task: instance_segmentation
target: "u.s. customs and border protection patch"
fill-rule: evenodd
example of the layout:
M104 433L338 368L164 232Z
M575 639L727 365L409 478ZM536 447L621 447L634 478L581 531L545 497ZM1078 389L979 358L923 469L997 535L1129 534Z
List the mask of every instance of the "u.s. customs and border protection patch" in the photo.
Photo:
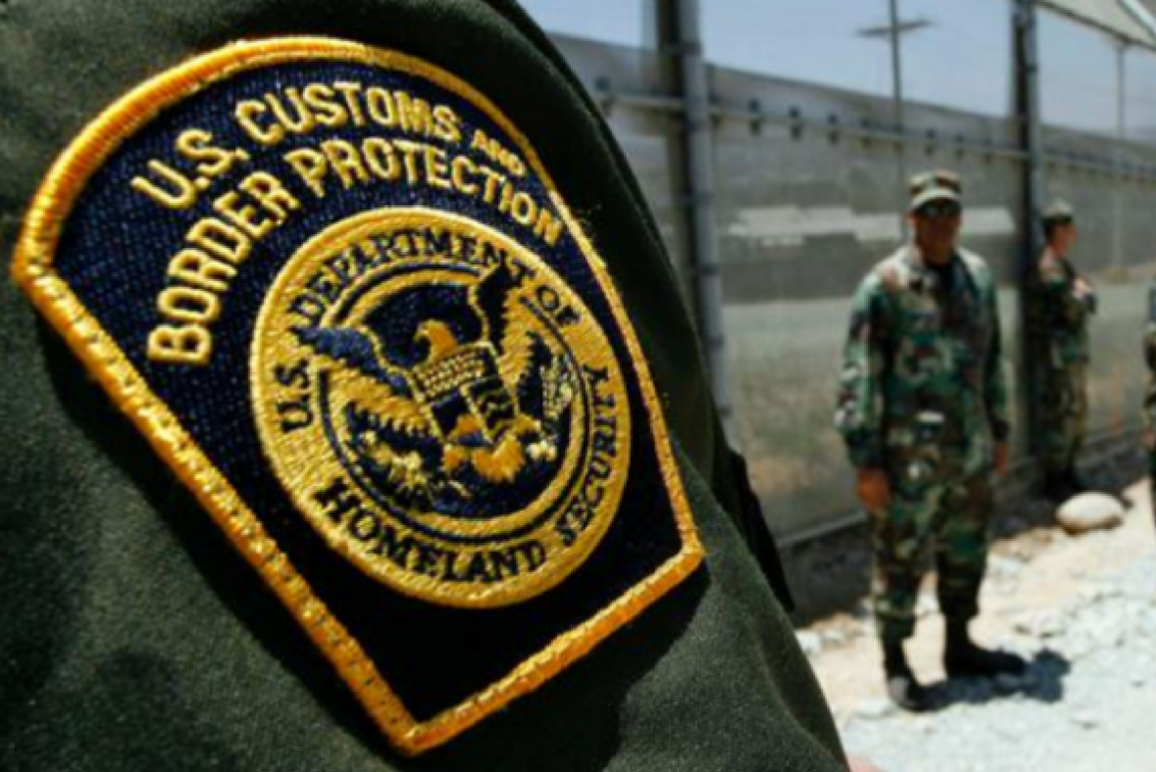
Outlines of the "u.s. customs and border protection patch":
M646 363L609 277L527 139L482 95L450 73L401 53L321 38L285 38L236 44L188 62L147 82L106 110L62 155L30 207L13 271L16 279L324 652L398 750L412 754L438 745L564 669L692 572L702 557Z

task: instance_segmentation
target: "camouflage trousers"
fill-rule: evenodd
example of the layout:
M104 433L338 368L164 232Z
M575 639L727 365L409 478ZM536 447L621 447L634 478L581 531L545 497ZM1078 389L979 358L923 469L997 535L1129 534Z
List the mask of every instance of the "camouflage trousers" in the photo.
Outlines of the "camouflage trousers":
M1041 424L1043 431L1040 448L1045 471L1049 473L1061 473L1072 469L1085 434L1087 410L1086 381L1086 363L1076 362L1061 368L1048 368L1042 374Z
M966 621L978 614L978 593L985 572L992 497L989 476L986 472L969 478L913 487L893 476L890 506L885 511L869 515L875 559L872 587L873 606L878 634L885 640L902 640L912 635L915 627L915 608L920 585L933 556L938 576L937 591L940 609L948 619Z

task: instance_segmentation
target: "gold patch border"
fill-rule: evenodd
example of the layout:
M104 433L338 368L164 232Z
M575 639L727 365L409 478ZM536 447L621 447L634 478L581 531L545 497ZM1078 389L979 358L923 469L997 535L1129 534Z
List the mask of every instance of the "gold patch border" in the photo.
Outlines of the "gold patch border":
M445 742L561 672L691 574L704 556L677 468L658 397L644 354L604 265L565 204L529 141L488 99L455 76L423 60L400 53L335 38L296 36L240 41L187 60L147 80L116 100L82 130L55 162L30 204L15 252L11 275L172 469L285 606L342 677L397 751L414 756ZM472 102L511 136L541 181L591 267L612 310L638 375L664 481L683 546L678 553L587 621L563 633L496 682L424 722L417 722L382 678L360 644L326 608L229 483L150 388L112 338L53 269L53 260L66 218L91 177L124 140L176 102L240 72L281 63L316 60L353 62L397 70L430 80Z

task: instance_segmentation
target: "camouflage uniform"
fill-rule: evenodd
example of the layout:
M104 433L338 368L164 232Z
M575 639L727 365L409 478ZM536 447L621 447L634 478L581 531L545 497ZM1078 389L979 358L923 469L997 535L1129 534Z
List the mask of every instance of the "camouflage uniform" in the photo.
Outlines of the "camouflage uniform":
M1145 358L1149 373L1149 378L1144 401L1143 419L1147 437L1152 437L1156 430L1156 277L1149 285L1148 298L1148 318L1144 342ZM1153 501L1156 501L1156 448L1149 446L1148 453L1150 480L1153 486Z
M1041 255L1036 276L1035 301L1035 321L1039 325L1040 339L1044 346L1044 361L1041 370L1041 426L1043 430L1040 451L1046 473L1054 475L1071 471L1085 432L1087 408L1086 374L1089 357L1088 319L1096 310L1096 296L1090 289L1085 294L1077 291L1077 280L1082 278L1069 261L1049 248Z
M883 261L864 279L856 295L844 360L836 422L856 467L884 469L891 487L891 503L887 510L869 515L877 563L872 587L877 626L884 640L902 640L913 633L915 601L930 553L934 552L939 575L938 592L941 609L948 618L965 621L976 615L978 590L985 570L994 442L1006 440L1008 433L1006 386L1002 369L996 289L992 273L980 257L960 249L944 269L926 265L916 248L908 246Z

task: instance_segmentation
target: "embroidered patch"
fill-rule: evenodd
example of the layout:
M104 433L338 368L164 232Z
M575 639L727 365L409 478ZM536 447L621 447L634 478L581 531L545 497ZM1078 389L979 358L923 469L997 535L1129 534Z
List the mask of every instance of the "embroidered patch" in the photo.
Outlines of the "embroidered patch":
M191 61L148 82L108 109L66 150L33 201L17 251L14 276L325 653L398 750L412 754L438 745L562 670L695 570L701 554L646 363L607 273L526 138L482 95L451 74L403 54L328 39L288 38L237 44Z
M612 522L629 474L630 418L623 376L597 320L572 290L539 258L485 225L431 210L402 208L377 210L336 223L306 244L283 268L258 320L253 349L254 408L267 457L295 504L330 544L370 575L409 595L434 603L492 607L530 598L564 579L585 560Z

